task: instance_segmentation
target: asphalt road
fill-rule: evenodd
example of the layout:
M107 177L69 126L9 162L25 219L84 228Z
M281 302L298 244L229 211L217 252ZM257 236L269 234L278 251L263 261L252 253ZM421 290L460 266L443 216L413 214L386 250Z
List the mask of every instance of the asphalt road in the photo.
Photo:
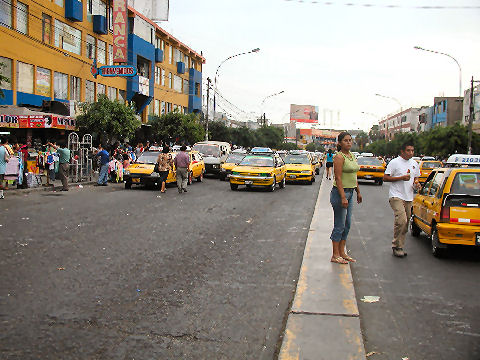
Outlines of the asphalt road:
M423 233L418 239L407 234L406 250L409 256L402 258L392 257L391 242L393 231L393 214L388 202L388 183L381 186L361 184L364 203L356 207L353 220L349 249L358 262L352 266L352 271L365 343L366 353L375 352L367 359L371 360L384 359L398 360L405 358L412 360L480 360L480 288L479 284L480 268L480 249L469 247L455 248L445 259L437 259L430 253L429 240ZM379 302L367 303L360 301L365 296L380 296Z
M308 230L319 188L319 180L313 185L289 185L272 193L263 191L231 191L228 183L206 178L203 183L194 183L186 194L179 195L171 186L166 193L145 189L124 190L122 185L76 188L68 192L36 192L25 195L9 195L0 202L0 242L2 254L0 262L0 359L273 359L278 351L281 334L297 280Z

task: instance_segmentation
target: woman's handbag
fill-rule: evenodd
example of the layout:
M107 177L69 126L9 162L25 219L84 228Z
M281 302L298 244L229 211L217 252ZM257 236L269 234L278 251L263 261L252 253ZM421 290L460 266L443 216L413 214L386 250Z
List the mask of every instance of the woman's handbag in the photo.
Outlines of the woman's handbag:
M153 171L157 173L159 173L159 164L157 163L155 163L154 170Z

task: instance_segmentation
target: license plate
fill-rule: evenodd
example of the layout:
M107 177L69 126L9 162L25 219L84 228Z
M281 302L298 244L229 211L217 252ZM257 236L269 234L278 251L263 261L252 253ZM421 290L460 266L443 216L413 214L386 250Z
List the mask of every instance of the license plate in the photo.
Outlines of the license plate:
M480 233L476 233L475 236L475 245L480 246Z
M367 175L366 174L365 179L371 179L374 177L371 175Z
M292 179L296 178L296 175L290 175L287 177L292 178L294 178Z
M253 181L245 181L245 185L252 185L253 183Z
M132 178L132 182L135 183L140 183L140 178Z

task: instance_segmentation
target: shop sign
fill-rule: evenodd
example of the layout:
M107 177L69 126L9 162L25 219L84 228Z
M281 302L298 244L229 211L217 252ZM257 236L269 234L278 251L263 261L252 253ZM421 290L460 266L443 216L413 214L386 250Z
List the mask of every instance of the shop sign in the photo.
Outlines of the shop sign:
M72 118L62 117L57 117L50 114L44 115L0 115L0 127L15 128L51 128L67 130L76 130L76 120Z
M98 68L97 65L96 60L94 60L91 70L92 75L93 75L95 79L98 75L106 77L132 77L136 75L137 71L135 67L130 65L110 65L102 66Z
M0 115L0 127L15 128L19 128L19 120L18 116L12 115Z
M127 0L113 0L113 54L114 52L113 60L114 62L123 63L127 62Z

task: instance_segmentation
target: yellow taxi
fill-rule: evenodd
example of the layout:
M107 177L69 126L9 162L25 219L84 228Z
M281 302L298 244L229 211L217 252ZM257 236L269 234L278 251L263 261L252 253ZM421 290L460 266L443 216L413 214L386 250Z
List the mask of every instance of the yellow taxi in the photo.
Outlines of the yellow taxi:
M305 182L311 185L315 180L315 175L316 165L312 161L310 154L304 152L298 151L292 151L286 155L284 161L286 165L286 171L287 181L292 182Z
M419 182L423 184L432 171L433 169L437 168L442 167L442 162L438 161L430 160L427 161L424 160L420 161L419 166L421 174L419 178Z
M278 183L280 188L285 188L286 172L286 166L280 156L268 148L255 148L255 152L247 154L241 162L232 169L232 173L229 178L230 182L230 186L232 190L237 190L239 185L244 185L248 188L255 186L265 187L271 191L275 190Z
M124 181L126 189L130 189L134 183L135 185L154 186L160 186L158 173L154 172L154 168L160 151L146 151L141 154L135 163L131 164L128 168L124 170ZM170 171L167 178L166 183L171 183L176 181L175 171Z
M384 173L386 169L386 165L383 159L378 158L374 157L358 157L357 162L360 168L357 174L357 180L373 180L376 184L381 185L383 184L383 179Z
M480 155L463 155L458 154L450 156L445 167L434 169L430 174L414 199L412 206L412 215L410 223L410 231L413 236L418 236L422 230L431 238L431 247L433 255L440 256L447 250L449 244L472 246L480 246Z
M229 155L225 161L225 163L221 164L220 170L220 174L219 176L220 180L224 181L228 178L229 178L232 172L232 169L240 163L243 159L245 157L246 153L233 151Z

